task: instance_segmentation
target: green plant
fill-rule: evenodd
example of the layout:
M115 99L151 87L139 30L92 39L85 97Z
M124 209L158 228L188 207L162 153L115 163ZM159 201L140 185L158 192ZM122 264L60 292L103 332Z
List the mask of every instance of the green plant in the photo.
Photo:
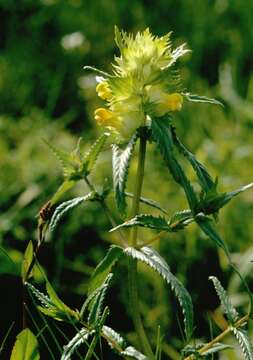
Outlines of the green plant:
M77 352L79 357L87 360L96 355L95 350L101 338L105 339L111 348L124 358L147 359L162 359L162 340L159 332L155 346L145 331L141 317L137 282L138 276L137 262L142 262L158 273L170 286L181 306L184 320L184 346L181 353L183 359L187 360L207 357L230 347L219 342L229 333L233 333L241 346L245 359L249 360L253 358L253 348L244 327L250 319L252 296L245 281L231 261L228 248L216 229L216 222L221 208L240 193L252 187L253 183L230 192L222 193L218 192L218 180L211 177L207 170L185 146L178 136L173 121L173 113L181 110L184 101L216 104L220 105L219 101L202 96L194 95L181 89L179 72L175 67L176 61L188 51L183 44L172 51L170 34L163 37L155 37L147 30L134 37L116 29L115 33L116 41L121 53L116 59L113 74L109 74L91 67L85 67L99 73L97 91L99 96L106 101L106 107L95 110L95 118L98 124L107 129L84 156L81 151L79 142L72 154L49 145L59 159L63 167L64 181L52 198L40 211L39 226L39 240L35 245L30 242L25 253L22 270L22 277L24 285L24 306L23 327L27 327L26 314L26 301L27 291L40 303L39 310L46 315L56 320L71 323L76 330L76 334L63 349L61 360L68 360L81 344L89 344L85 356ZM217 278L211 277L228 321L228 327L219 335L206 344L194 344L194 333L193 306L190 295L181 282L171 271L167 263L156 250L149 246L165 234L181 231L192 223L196 223L203 232L219 247L225 252L229 264L241 279L249 295L250 307L248 314L240 317ZM44 243L48 231L53 231L62 217L66 212L80 204L90 201L97 201L112 223L111 232L117 232L117 244L110 247L104 258L97 266L90 279L87 297L80 310L72 310L57 295L46 278L47 296L30 283L35 263L38 267L37 255ZM165 212L155 201L141 197L146 155L147 143L153 143L163 157L166 167L177 184L183 189L188 205L187 209L180 210L168 217L163 214L158 216L140 213L140 202L144 202L150 206ZM125 340L113 329L105 325L110 310L104 304L105 296L110 286L115 265L124 257L128 259L129 306L134 326L139 342L138 350L131 346L127 346ZM113 188L108 187L106 183L98 189L90 180L90 173L96 169L96 160L109 139L113 144L112 152ZM137 142L139 142L138 161L134 194L127 193L126 188L130 164ZM13 355L21 345L24 352L30 340L35 348L34 358L38 358L37 344L30 330L23 330L14 346ZM83 180L89 189L89 193L61 203L61 197L79 182ZM182 157L188 162L196 175L199 185L199 190L194 188L181 164ZM138 227L148 228L158 231L157 235L143 242L138 241ZM107 198L112 191L114 193L116 206L121 223L117 224L107 204ZM132 197L132 209L128 210L126 196Z

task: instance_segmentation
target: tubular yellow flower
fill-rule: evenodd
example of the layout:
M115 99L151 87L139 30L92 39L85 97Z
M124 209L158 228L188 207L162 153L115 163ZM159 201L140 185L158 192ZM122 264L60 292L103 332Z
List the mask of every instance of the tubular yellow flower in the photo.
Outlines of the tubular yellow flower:
M178 93L174 93L172 94L168 94L162 99L158 102L156 106L154 106L154 114L157 116L162 116L169 112L176 111L180 111L182 107L183 99L182 95L181 95Z
M113 112L105 108L97 108L94 113L96 122L99 126L103 126L111 128L116 128L114 129L119 130L121 126L121 124L120 119L119 119L115 116Z
M108 81L101 81L96 87L96 91L98 94L98 96L104 100L110 100L112 96L112 93L107 82Z

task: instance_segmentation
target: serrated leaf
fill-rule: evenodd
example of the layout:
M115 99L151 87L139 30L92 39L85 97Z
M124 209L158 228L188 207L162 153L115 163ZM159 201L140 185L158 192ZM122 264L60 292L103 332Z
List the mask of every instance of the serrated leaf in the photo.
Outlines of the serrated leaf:
M167 231L171 231L171 230L165 218L161 217L157 217L150 215L144 214L141 214L137 215L133 218L117 226L110 230L110 232L112 232L124 227L132 227L137 226L149 228L158 230L163 231L161 230Z
M148 358L133 347L132 346L128 346L125 350L121 352L121 355L124 356L130 357L137 360L148 360Z
M106 278L103 284L100 288L100 290L96 295L92 301L88 318L88 322L91 327L95 327L101 318L101 316L103 309L104 301L106 293L110 285L110 282L112 278L112 274L109 274Z
M177 60L179 58L185 54L189 52L191 52L191 50L190 50L186 48L185 49L186 43L183 43L183 44L179 46L175 49L173 50L171 55L172 59L169 64L168 66L171 67L171 65L173 65Z
M171 130L173 137L174 142L178 149L188 160L192 166L192 167L196 173L197 176L200 184L201 185L203 190L206 192L214 187L215 183L211 176L208 172L204 165L199 162L195 157L185 146L180 140L177 135L176 132L175 127L171 126Z
M211 348L206 351L202 353L201 352L201 356L205 357L213 354L227 349L231 349L232 347L232 346L225 344L219 343L215 343Z
M216 291L219 298L224 312L227 316L230 323L234 324L239 318L239 315L236 310L233 306L225 290L222 286L220 282L216 277L212 276L209 277L209 278L213 283Z
M171 231L177 231L182 229L195 220L191 210L187 209L185 210L179 211L173 214L170 219L168 223L169 227L170 227Z
M51 219L49 226L51 231L53 231L60 220L66 212L80 204L86 201L91 200L94 196L95 195L94 192L91 192L86 195L81 197L77 197L62 203L56 208Z
M195 220L203 232L219 247L223 249L227 256L227 257L231 263L230 256L227 246L216 230L213 222L212 219L211 219L203 215L199 214L196 217L195 215Z
M27 248L26 248L22 264L21 272L22 278L23 283L25 283L28 277L32 275L32 271L30 271L30 267L32 263L33 259L34 250L33 249L33 245L32 241L29 241ZM28 272L29 270L30 274L28 274Z
M79 320L79 313L69 308L58 296L54 290L48 280L47 281L46 285L48 296L42 293L38 290L32 285L26 282L26 284L31 292L37 299L40 303L42 305L37 308L46 315L51 317L59 321L63 321L63 320L67 321L71 319L74 321Z
M117 332L113 329L105 325L102 328L102 332L105 336L108 343L111 348L113 349L115 348L115 344L117 344L117 347L123 349L126 347L126 343L122 336Z
M253 358L253 348L249 337L246 331L242 329L232 328L232 331L236 338L243 352L245 360L252 360Z
M12 351L10 360L39 360L40 358L38 347L38 342L34 334L27 328L26 328L18 334Z
M140 202L145 204L158 210L159 210L164 213L167 214L167 212L164 208L163 209L159 203L151 199L146 198L144 197L140 197ZM129 197L133 198L135 196L131 193L127 192L125 192L125 194L128 198Z
M184 287L180 281L171 273L169 267L165 261L155 250L148 247L144 247L139 250L129 247L124 250L124 253L133 258L145 263L161 275L166 282L170 285L178 300L181 306L183 312L184 318L185 332L187 339L190 339L193 329L193 307L191 298L188 292Z
M109 248L109 250L106 255L103 259L98 265L94 271L91 277L88 288L88 295L89 295L102 285L110 272L114 264L118 261L121 256L123 252L123 249L118 246L114 245Z
M220 194L216 192L212 192L209 194L201 201L199 206L201 211L202 211L207 214L212 214L216 212L225 205L236 196L241 193L253 187L253 183L251 183L238 189L233 191Z
M130 162L131 157L137 140L137 133L135 133L125 148L126 149L122 149L116 144L112 145L112 159L113 179L113 183L115 194L115 198L117 207L121 213L125 214L126 209L125 190L128 173Z
M73 154L64 150L56 148L56 147L46 141L45 142L58 159L60 162L63 169L63 171L64 177L69 178L71 178L76 172L80 163L76 160L78 159L73 158Z
M183 188L187 198L190 207L193 211L195 209L198 203L197 197L192 187L183 170L174 155L174 148L173 139L172 135L171 130L165 119L161 118L162 119L153 119L151 124L152 134L154 139L157 144L164 159L166 164L168 167L175 181Z
M89 336L90 336L95 332L93 331L89 332L87 329L83 328L70 340L68 344L64 346L64 350L61 357L61 360L70 360L75 351L80 346L88 340Z
M82 173L86 176L91 173L94 167L98 157L104 146L107 139L110 134L111 133L105 132L100 136L85 155L83 159L81 169L82 167L81 173Z
M207 103L219 105L223 106L223 104L219 101L215 99L204 96L200 96L195 94L187 93L183 93L183 94L186 98L188 101L195 102Z

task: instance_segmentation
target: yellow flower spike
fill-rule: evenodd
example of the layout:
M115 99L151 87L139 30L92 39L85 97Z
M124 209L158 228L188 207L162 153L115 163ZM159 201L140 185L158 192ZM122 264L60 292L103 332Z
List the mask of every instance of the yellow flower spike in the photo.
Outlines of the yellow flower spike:
M107 82L105 81L101 81L96 87L96 91L98 94L98 96L104 100L110 100L112 96L112 93Z

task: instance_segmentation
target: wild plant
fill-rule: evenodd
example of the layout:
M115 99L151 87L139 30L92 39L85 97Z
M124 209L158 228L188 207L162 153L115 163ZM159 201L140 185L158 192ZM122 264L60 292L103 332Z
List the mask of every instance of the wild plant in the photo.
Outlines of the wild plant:
M140 310L140 295L138 291L138 263L143 263L159 274L170 287L181 307L183 316L184 346L181 352L181 358L185 360L208 358L231 347L221 341L229 333L234 334L246 360L253 360L253 349L247 331L247 324L252 314L252 295L246 283L231 260L229 249L218 232L216 225L220 210L237 195L253 186L253 183L229 192L218 192L218 180L211 176L206 168L184 144L177 133L176 124L177 113L183 110L184 102L205 103L222 106L219 101L203 96L195 95L182 89L177 60L189 51L184 43L173 50L170 33L161 37L153 36L148 29L134 36L115 28L115 40L121 54L116 57L110 74L89 66L84 68L96 73L97 86L96 90L99 97L104 100L105 105L95 110L95 120L102 129L102 133L86 153L82 154L79 143L73 152L55 148L52 144L49 145L62 164L64 179L61 186L40 211L38 230L39 235L37 244L29 243L24 256L22 275L24 287L24 303L30 294L37 304L40 311L55 320L70 323L76 328L76 334L62 349L61 360L71 359L75 354L82 359L99 358L94 352L102 337L115 353L126 359L131 358L139 360L163 358L162 336L159 331L156 342L148 336L145 330ZM117 243L110 246L102 261L96 267L89 282L87 296L79 310L73 310L60 299L45 276L47 295L38 290L32 282L33 265L39 266L37 257L48 233L53 231L66 212L81 204L89 201L98 202L112 224L109 232L117 235ZM199 344L194 340L194 315L191 295L178 278L171 272L170 267L155 248L157 241L165 235L172 237L174 232L181 232L192 223L196 224L208 238L224 251L228 262L247 290L249 297L249 309L247 314L239 315L219 280L215 276L210 277L220 300L228 325L218 336L205 343ZM142 186L145 173L146 149L151 142L160 153L165 169L183 191L188 204L186 208L169 215L156 201L142 197ZM129 345L117 331L106 325L109 311L104 302L115 272L120 263L121 258L128 258L128 281L129 307L135 332L138 338L138 346ZM28 305L24 304L24 329L18 336L10 359L39 359L38 341L27 325L26 313ZM112 170L113 186L96 184L91 181L90 174L96 171L96 160L107 144L111 144L112 154ZM85 182L90 192L61 203L62 197L80 181ZM135 186L133 194L127 191L130 163L136 153L138 161ZM183 158L189 163L195 174L199 187L194 187L181 163ZM113 194L118 215L122 222L117 223L107 202L108 194ZM154 229L155 235L143 242L138 238L140 228ZM150 213L140 213L141 201L150 207ZM152 207L160 211L160 216L152 215ZM86 351L80 350L83 343L87 345ZM132 203L129 210L128 197Z

